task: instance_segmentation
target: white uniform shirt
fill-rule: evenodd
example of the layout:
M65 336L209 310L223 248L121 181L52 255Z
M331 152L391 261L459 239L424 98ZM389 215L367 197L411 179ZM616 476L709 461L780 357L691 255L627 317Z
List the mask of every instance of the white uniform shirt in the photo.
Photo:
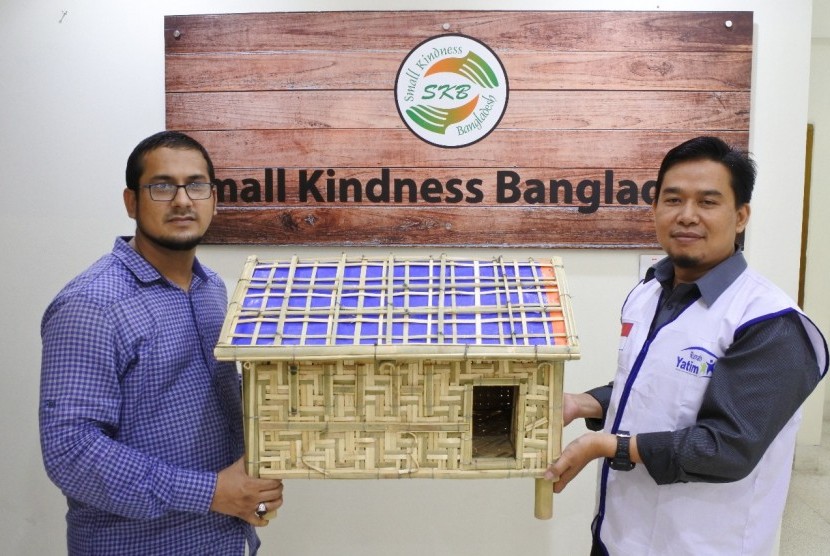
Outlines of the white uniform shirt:
M601 467L597 518L594 525L605 548L612 554L662 555L667 554L770 554L786 497L799 414L792 415L747 478L727 483L680 483L658 485L643 464L628 472L614 472L604 463ZM606 433L627 430L634 434L677 430L695 426L703 397L716 366L739 332L755 322L797 309L786 295L754 271L746 269L710 307L701 298L649 337L649 329L660 297L661 285L655 280L637 286L624 305L619 364L605 426ZM827 370L826 344L816 327L805 317L801 318L816 352L818 377Z

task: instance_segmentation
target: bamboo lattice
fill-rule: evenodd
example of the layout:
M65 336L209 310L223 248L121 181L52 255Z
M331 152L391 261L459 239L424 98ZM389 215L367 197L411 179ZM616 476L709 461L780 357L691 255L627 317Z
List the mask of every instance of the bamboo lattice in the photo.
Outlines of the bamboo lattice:
M488 261L441 258L412 259L389 257L385 259L348 259L345 255L337 261L303 260L297 258L265 262L250 257L233 298L217 352L227 358L243 359L312 357L337 359L344 356L389 355L419 357L440 355L462 357L558 359L579 354L560 261L507 261L500 257ZM288 349L263 350L266 345Z
M249 473L256 476L317 478L468 477L539 477L561 448L561 408L563 361L580 356L560 261L463 260L447 258L343 258L332 260L248 260L233 298L216 352L218 358L242 361Z

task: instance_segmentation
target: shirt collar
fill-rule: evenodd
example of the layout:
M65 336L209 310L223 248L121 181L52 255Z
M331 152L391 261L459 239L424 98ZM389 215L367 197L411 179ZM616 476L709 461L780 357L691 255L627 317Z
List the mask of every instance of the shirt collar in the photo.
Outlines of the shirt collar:
M714 267L703 276L694 282L701 294L702 298L707 305L711 306L718 298L748 266L742 252L736 249L734 254ZM674 268L671 260L667 257L660 260L647 271L645 279L646 282L654 278L670 291L674 277Z
M144 283L150 283L160 280L166 281L155 268L134 249L128 242L132 239L129 235L116 238L113 253L136 277L140 281ZM197 259L194 259L193 269L194 279L191 287L195 287L200 283L208 279L207 275L204 269Z

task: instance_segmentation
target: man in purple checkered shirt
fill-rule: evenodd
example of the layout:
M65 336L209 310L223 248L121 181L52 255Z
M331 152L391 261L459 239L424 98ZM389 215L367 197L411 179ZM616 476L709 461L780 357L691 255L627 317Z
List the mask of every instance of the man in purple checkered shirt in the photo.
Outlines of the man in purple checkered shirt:
M245 472L239 380L234 364L217 362L212 354L224 317L228 297L222 280L195 259L196 248L216 212L213 165L204 147L187 135L163 131L142 141L128 158L124 201L129 216L137 221L135 238L117 238L113 251L70 282L47 308L41 326L43 344L39 416L42 450L46 472L67 497L68 550L71 555L239 555L257 552L259 541L253 527L267 524L266 516L282 505L282 481L250 478Z

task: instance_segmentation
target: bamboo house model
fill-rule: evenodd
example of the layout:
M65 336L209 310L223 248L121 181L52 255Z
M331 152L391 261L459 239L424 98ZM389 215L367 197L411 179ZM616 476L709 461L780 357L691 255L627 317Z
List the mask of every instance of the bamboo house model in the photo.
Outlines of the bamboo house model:
M248 473L256 477L321 479L368 478L500 478L529 477L536 479L536 517L549 518L552 514L551 483L540 478L561 451L563 362L580 356L561 260L466 260L450 258L342 258L330 260L261 260L249 257L236 287L215 353L218 359L241 362Z

